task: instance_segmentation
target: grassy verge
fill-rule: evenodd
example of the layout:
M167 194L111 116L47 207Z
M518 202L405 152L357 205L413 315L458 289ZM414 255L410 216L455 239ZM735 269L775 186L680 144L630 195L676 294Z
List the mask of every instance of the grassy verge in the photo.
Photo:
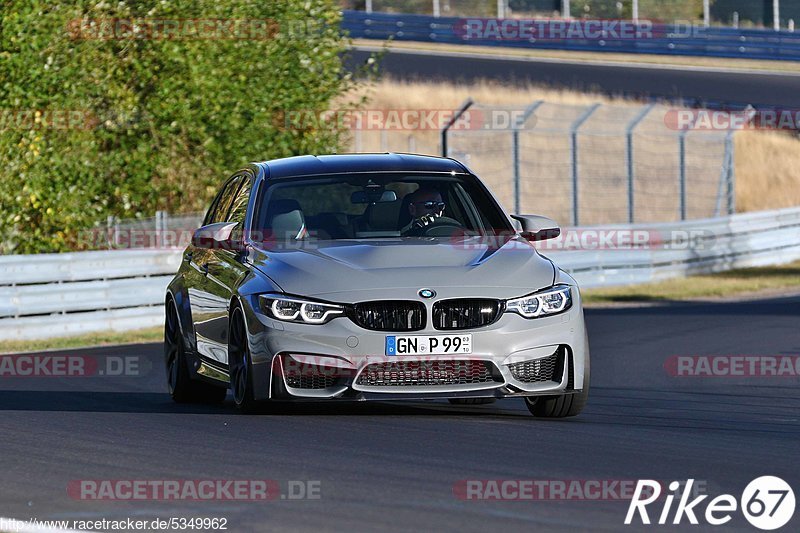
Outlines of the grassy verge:
M668 56L652 54L635 54L550 50L519 48L503 48L484 46L460 45L438 43L396 42L388 43L388 49L457 53L488 54L493 56L518 57L534 59L551 59L591 63L604 62L621 62L678 67L691 67L795 73L800 73L800 63L788 61L776 61L729 58L714 58L687 56ZM364 39L356 39L353 43L354 47L379 48L383 46L383 41Z
M621 303L635 303L681 301L697 299L758 295L758 293L769 293L783 289L796 291L800 289L800 262L779 266L739 269L721 273L676 279L655 283L622 287L582 290L583 303L590 304Z
M121 332L94 333L70 337L23 341L8 341L0 342L0 353L13 353L76 348L82 347L112 345L134 343L159 342L163 340L163 327L151 328Z

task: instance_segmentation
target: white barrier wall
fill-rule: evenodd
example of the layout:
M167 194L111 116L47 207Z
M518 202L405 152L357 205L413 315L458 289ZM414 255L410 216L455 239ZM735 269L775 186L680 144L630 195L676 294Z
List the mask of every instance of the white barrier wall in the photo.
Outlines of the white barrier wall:
M95 331L119 331L156 326L163 323L163 304L166 286L180 265L182 250L143 249L139 250L107 251L8 256L0 257L0 340L23 340L75 335Z
M182 250L157 250L143 249L0 257L0 340L23 340L74 335L94 331L119 331L155 326L163 323L163 304L165 288L180 263ZM727 217L666 224L620 225L564 229L561 239L539 243L541 251L574 276L584 288L640 283L743 267L780 264L800 260L800 207L774 211L740 214ZM638 247L625 246L628 241L638 242Z

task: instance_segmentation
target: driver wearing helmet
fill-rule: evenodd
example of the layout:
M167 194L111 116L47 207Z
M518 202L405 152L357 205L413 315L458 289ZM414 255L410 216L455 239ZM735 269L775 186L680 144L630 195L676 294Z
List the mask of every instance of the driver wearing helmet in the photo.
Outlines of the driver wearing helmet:
M443 201L440 193L437 189L421 187L408 195L408 208L412 219L410 223L401 230L402 235L417 235L427 226L433 223L437 218L441 217L446 205Z

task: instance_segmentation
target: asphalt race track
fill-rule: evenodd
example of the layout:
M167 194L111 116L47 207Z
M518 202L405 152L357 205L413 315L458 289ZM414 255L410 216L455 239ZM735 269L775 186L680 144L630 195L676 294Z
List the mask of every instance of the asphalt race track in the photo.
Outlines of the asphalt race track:
M0 435L4 452L0 459L0 517L109 519L198 516L227 517L230 531L271 530L407 531L411 530L486 531L501 524L504 530L620 530L628 507L625 501L477 501L455 498L453 489L459 480L535 479L540 480L701 480L709 494L740 494L749 481L765 474L780 476L794 487L800 486L800 467L796 459L800 437L798 382L796 377L729 378L669 377L663 363L672 355L800 354L800 296L752 302L676 304L649 308L610 308L586 310L592 347L592 396L584 415L571 420L545 421L531 418L520 400L504 400L488 406L454 407L446 403L305 405L273 414L246 416L235 413L230 398L223 407L174 405L166 394L158 344L75 350L77 355L139 358L139 377L3 378L0 382ZM83 501L66 493L70 480L277 479L283 491L289 480L319 481L320 499L243 502ZM754 530L739 513L716 531ZM800 519L797 515L785 529L797 531Z
M532 83L564 88L643 97L682 98L692 101L704 101L714 105L735 104L800 109L800 74L779 74L751 72L730 72L682 67L678 69L617 63L599 64L572 63L559 60L540 60L505 57L471 57L467 55L440 55L430 52L396 50L385 54L381 61L382 74L402 79L469 81L480 79L492 79L512 83ZM372 53L364 50L352 50L348 62L350 68L363 64Z

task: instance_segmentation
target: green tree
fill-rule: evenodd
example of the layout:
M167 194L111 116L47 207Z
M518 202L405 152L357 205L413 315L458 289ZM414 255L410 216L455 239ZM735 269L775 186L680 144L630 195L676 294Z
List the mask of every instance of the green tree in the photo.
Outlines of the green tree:
M155 210L188 211L202 209L219 184L231 172L250 161L300 154L332 152L341 147L343 132L332 128L288 127L280 119L288 111L322 111L353 86L351 77L344 72L341 56L347 44L339 29L340 16L336 0L169 0L107 1L89 0L4 0L0 20L0 245L4 254L70 250L79 245L79 233L111 215L122 217L151 216ZM193 25L196 19L225 21L239 32L233 34Z

